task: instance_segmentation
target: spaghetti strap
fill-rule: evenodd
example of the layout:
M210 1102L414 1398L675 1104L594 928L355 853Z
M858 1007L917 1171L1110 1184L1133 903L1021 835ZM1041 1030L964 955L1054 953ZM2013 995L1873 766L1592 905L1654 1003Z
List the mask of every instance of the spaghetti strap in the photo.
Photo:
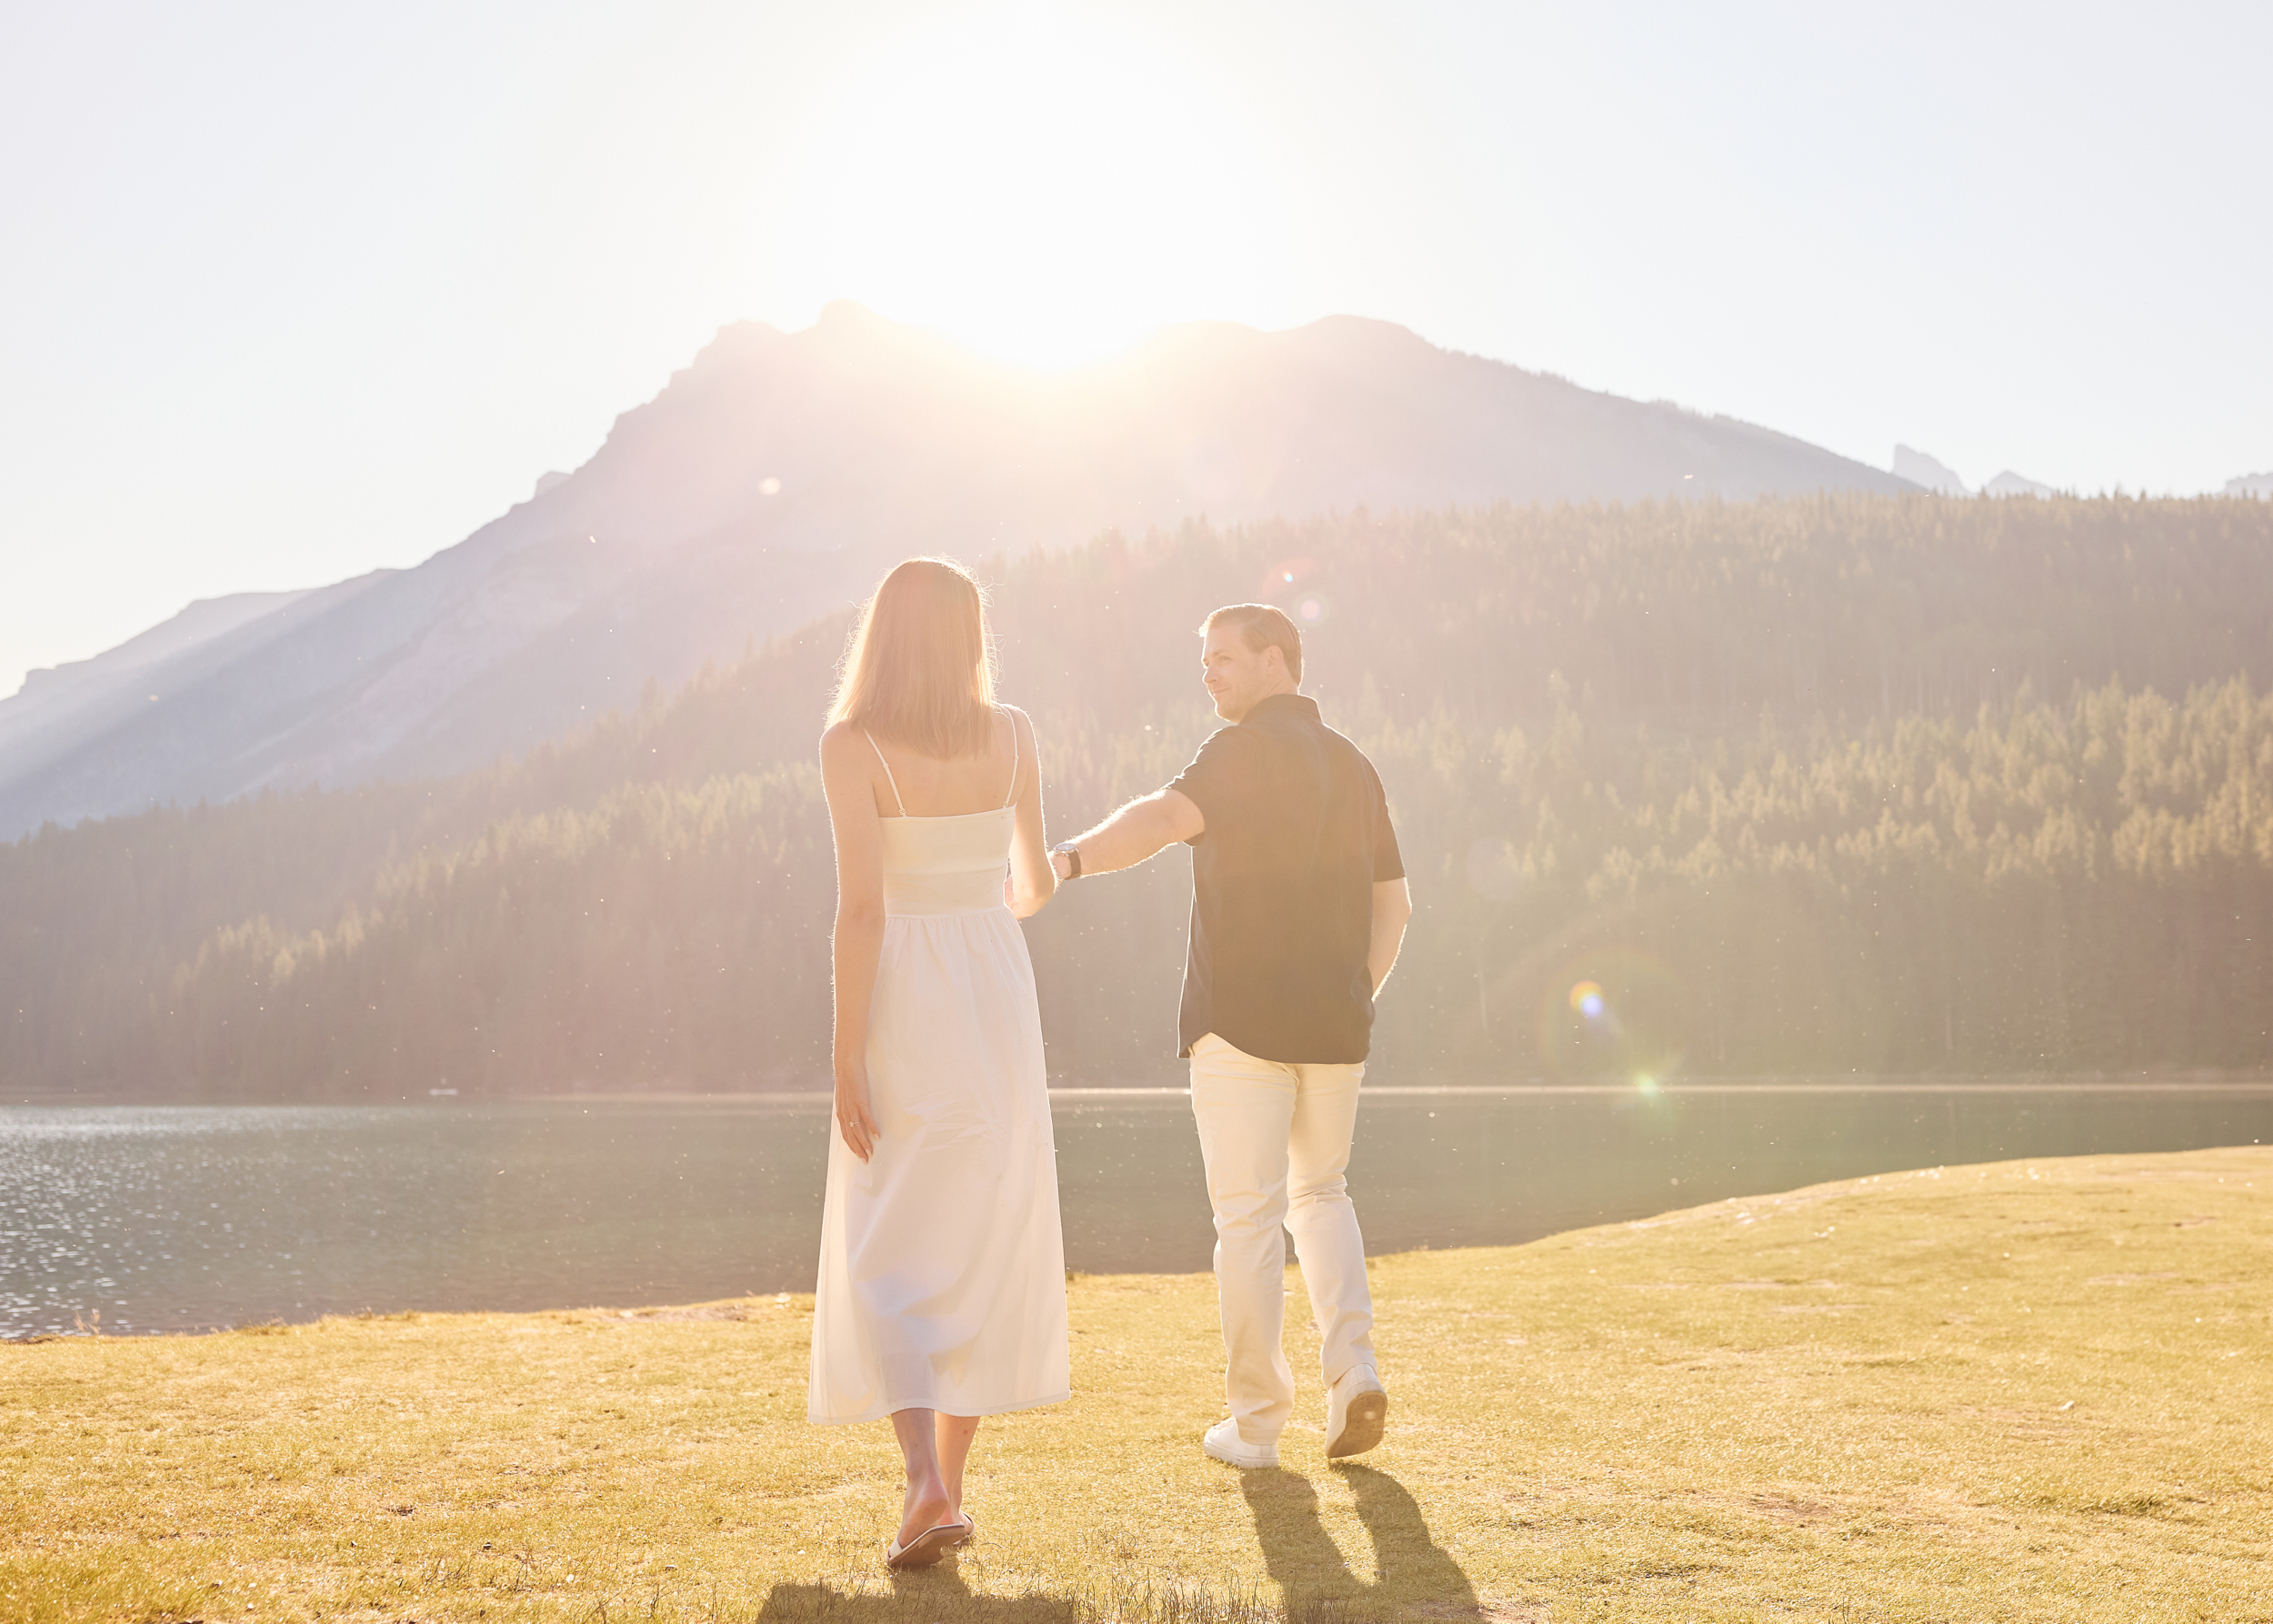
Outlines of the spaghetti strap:
M1013 767L1009 789L1003 806L1004 809L1009 808L1015 801L1018 780L1021 754L1016 717L1006 711L1005 715L1010 725L1013 742Z
M867 739L880 764L886 772L888 783L892 788L899 815L903 817L907 817L904 801L896 786L896 781L886 758L871 735L863 728L863 737Z

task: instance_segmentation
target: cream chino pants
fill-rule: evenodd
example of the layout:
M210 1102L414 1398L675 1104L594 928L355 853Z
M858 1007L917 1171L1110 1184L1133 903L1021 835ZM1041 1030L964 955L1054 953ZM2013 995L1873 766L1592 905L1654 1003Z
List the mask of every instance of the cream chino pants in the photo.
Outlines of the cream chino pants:
M1281 1064L1249 1056L1211 1032L1193 1045L1191 1091L1217 1238L1214 1261L1227 1355L1227 1398L1243 1440L1258 1445L1275 1442L1293 1412L1292 1374L1283 1346L1285 1236L1291 1233L1321 1341L1321 1372L1329 1388L1352 1367L1374 1364L1371 1303L1360 1228L1345 1181L1364 1064Z

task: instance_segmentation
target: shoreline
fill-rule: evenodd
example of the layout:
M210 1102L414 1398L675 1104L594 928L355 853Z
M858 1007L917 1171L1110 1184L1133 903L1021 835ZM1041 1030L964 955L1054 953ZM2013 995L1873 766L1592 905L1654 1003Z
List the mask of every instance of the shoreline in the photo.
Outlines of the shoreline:
M1697 1076L1667 1080L1524 1078L1513 1081L1366 1085L1360 1098L1525 1097L1651 1097L1749 1094L2046 1094L2190 1093L2239 1096L2273 1094L2273 1072L2037 1072L1967 1074ZM624 1089L490 1095L455 1092L442 1097L411 1095L362 1100L215 1098L190 1099L163 1096L31 1093L0 1100L0 1109L80 1108L281 1108L572 1105L596 1106L644 1105L746 1107L760 1105L819 1105L834 1098L827 1090L782 1088L720 1091ZM1156 1099L1186 1096L1186 1085L1051 1084L1052 1099Z
M0 1332L0 1348L65 1342L134 1343L233 1335L296 1334L335 1325L470 1319L580 1318L613 1325L744 1320L757 1313L802 1303L809 1313L814 1293L805 1290L758 1292L680 1304L547 1306L524 1308L411 1308L346 1314L330 1311L302 1321L285 1319L104 1332L97 1324L65 1331ZM1643 1229L1694 1220L1701 1215L1776 1207L1829 1190L1849 1190L1913 1180L1959 1182L1969 1175L1988 1176L2017 1167L2031 1169L2069 1163L2161 1160L2264 1154L2255 1142L2182 1151L2099 1152L2073 1156L1938 1164L1867 1174L1786 1191L1727 1196L1696 1206L1566 1230L1516 1243L1482 1243L1367 1253L1367 1268L1397 1258L1511 1253L1600 1231ZM1068 1268L1067 1279L1129 1281L1213 1280L1207 1271L1092 1271ZM1289 1273L1299 1273L1289 1249ZM1416 1095L1435 1095L1440 1090L1409 1090Z

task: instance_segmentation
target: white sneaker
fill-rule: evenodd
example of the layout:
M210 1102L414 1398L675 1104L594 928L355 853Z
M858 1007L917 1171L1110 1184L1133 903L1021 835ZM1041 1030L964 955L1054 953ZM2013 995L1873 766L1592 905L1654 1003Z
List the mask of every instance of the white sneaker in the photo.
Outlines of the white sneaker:
M1280 1464L1277 1444L1255 1445L1246 1442L1239 1434L1235 1418L1227 1418L1207 1429L1203 1439L1203 1447L1206 1453L1216 1459L1244 1469L1276 1469Z
M1327 1457L1330 1459L1355 1456L1375 1448L1381 1440L1385 1429L1387 1397L1373 1366L1352 1367L1329 1390L1329 1407L1327 1429Z

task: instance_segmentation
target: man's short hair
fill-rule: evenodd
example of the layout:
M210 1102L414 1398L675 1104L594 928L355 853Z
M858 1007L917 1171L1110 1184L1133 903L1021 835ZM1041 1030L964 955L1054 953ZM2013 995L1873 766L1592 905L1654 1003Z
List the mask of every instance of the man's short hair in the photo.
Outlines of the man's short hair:
M1257 654L1273 646L1280 648L1289 677L1299 686L1303 661L1300 632L1285 612L1271 605L1248 603L1222 606L1210 613L1198 631L1204 637L1219 625L1228 625L1238 629L1244 647Z

